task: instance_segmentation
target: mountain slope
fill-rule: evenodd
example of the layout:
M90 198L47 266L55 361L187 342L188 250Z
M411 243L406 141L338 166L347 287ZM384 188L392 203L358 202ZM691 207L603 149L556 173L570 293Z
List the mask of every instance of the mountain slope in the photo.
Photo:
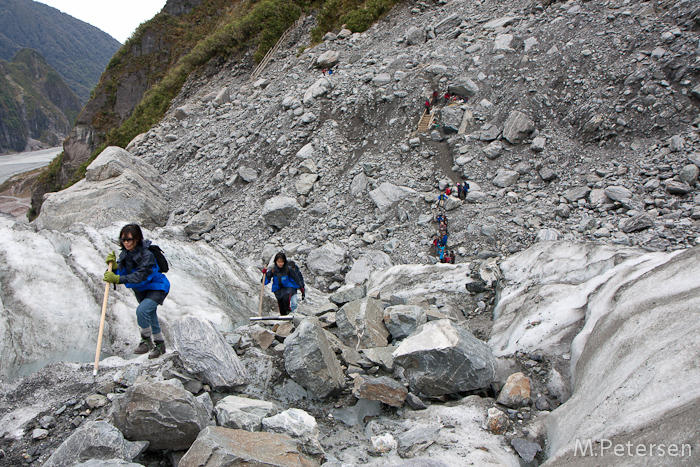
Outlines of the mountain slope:
M10 63L0 59L0 153L10 151L20 152L32 146L31 140L37 140L49 146L57 146L67 136L81 109L80 101L58 74L37 51L30 49L21 49Z
M59 72L67 84L80 99L83 104L89 100L90 93L110 59L120 46L119 42L104 32L90 25L47 5L29 0L0 0L0 59L10 61L21 48L32 48L38 51L45 57L47 62Z

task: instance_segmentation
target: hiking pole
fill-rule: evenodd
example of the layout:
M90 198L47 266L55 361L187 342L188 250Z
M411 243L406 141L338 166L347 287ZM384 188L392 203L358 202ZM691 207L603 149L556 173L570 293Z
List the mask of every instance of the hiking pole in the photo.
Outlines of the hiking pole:
M262 308L264 292L265 280L265 273L263 273L261 288L261 290L259 304L258 316L262 318Z
M102 340L105 320L106 316L106 310L110 283L108 281L105 286L105 289L101 314L101 318L100 323L97 343L94 366L93 373L93 378L96 378L98 369L99 359L101 351ZM113 266L113 262L109 263L108 271L112 271Z

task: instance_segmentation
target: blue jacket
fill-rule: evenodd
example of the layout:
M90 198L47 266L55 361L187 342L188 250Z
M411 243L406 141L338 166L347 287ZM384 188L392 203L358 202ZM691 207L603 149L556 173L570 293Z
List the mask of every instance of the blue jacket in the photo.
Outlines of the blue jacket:
M144 240L141 246L137 246L134 250L130 252L123 247L117 261L118 267L116 274L120 276L120 283L141 292L151 290L158 290L169 293L170 284L166 276L160 272L155 258L153 254L148 248L152 242L148 240Z
M272 282L271 290L278 299L285 295L293 295L297 293L297 289L304 291L304 284L303 277L297 266L290 261L286 266L280 269L276 266L267 271L265 278L265 284Z

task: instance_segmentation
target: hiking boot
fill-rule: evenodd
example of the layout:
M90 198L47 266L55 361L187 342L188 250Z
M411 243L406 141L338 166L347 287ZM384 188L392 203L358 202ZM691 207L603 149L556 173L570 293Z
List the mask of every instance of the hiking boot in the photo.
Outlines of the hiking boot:
M146 338L146 337L141 336L141 341L138 347L134 350L133 354L144 354L149 352L153 347L153 343L151 339L151 337Z
M153 359L157 358L162 355L165 354L166 350L164 341L155 341L155 344L153 349L149 354L148 358Z

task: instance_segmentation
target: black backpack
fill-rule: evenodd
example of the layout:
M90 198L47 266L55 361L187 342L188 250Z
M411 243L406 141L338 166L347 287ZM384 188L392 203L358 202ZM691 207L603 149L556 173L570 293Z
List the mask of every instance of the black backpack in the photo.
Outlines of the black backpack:
M153 253L156 260L159 270L163 273L167 273L169 269L169 264L162 251L159 246L151 244L148 249Z

